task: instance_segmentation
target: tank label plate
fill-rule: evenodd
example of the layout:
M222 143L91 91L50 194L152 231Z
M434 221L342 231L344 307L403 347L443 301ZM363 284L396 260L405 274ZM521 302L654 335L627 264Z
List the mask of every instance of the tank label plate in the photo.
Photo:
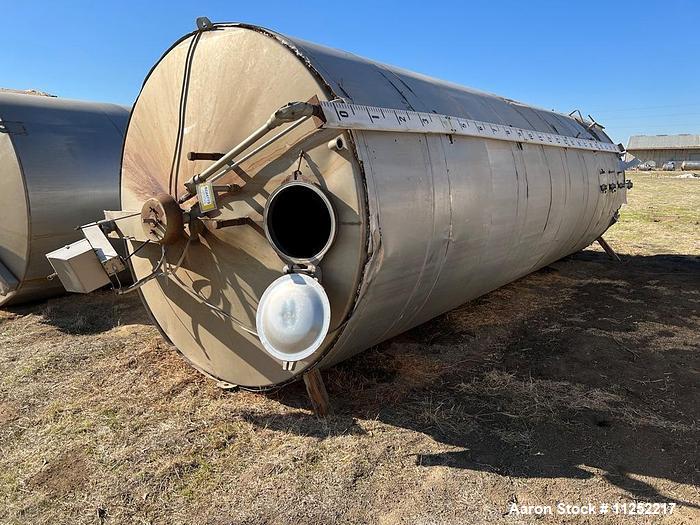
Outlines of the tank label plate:
M201 211L206 213L207 212L217 209L217 205L213 185L211 182L205 182L197 185L196 189Z
M538 144L547 146L609 152L619 154L616 144L587 139L583 139L525 129L453 116L336 102L322 101L321 105L326 121L322 127L326 128L394 132L442 134L476 137L514 142Z

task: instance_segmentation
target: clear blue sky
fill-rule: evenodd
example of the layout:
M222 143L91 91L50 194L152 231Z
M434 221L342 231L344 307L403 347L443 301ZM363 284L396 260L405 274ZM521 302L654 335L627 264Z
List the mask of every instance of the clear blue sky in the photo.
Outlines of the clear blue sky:
M207 16L213 21L243 21L262 25L278 31L486 91L563 112L578 108L603 123L616 141L626 141L629 134L700 133L700 2L688 0L583 2L507 1L470 2L426 1L387 2L355 0L351 2L193 1L92 1L2 0L3 44L0 48L0 87L43 90L64 97L132 104L150 67L177 38L193 29L196 16Z

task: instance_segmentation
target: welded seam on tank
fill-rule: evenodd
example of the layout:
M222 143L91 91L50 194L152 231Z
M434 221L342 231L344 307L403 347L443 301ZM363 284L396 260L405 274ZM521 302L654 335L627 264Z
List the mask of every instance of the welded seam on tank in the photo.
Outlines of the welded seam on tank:
M430 157L428 142L428 138L424 134L425 146L423 149L424 157L424 162L426 162L425 156L427 153L427 164L429 168L430 177L432 198L431 203L432 231L432 235L427 243L422 264L417 276L413 287L405 302L404 306L391 324L382 334L379 338L380 341L385 339L399 322L403 320L408 311L412 301L422 283L424 274L432 251L432 245L435 239L436 225L435 194L435 184L433 168Z
M443 270L448 257L448 253L453 241L453 199L451 185L450 172L445 145L445 138L438 135L438 142L442 151L445 168L445 173L447 182L448 192L449 220L447 235L445 242L445 248L442 255L442 259L440 263L433 282L430 289L426 294L422 304L416 309L411 317L408 321L409 325L412 324L414 319L422 312L432 295L442 275Z
M585 138L592 138L592 137L581 123L574 119L570 117L566 117L558 113L553 113L554 116L561 122L566 124L572 128L577 130L574 137L578 139L582 132L585 136Z
M552 240L548 244L550 245L545 245L543 253L532 266L530 271L534 271L544 265L549 263L553 255L557 253L550 247L557 245L556 239L557 240L565 216L565 212L568 195L566 181L564 180L564 195L563 201L558 208L560 211L560 217ZM557 149L556 148L551 151L552 153L557 152L556 160L560 160L562 165L561 173L564 175L565 180L568 177L564 167L565 163L564 158L565 150ZM548 166L550 165L550 158L547 154L543 145L543 150ZM554 198L552 197L550 205L554 202ZM556 180L550 176L550 181ZM543 237L545 232L543 230Z
M368 255L359 279L358 288L355 294L353 304L349 309L345 320L335 329L336 333L334 339L328 343L325 349L307 369L309 370L317 366L328 356L332 353L341 337L345 333L351 317L359 307L363 295L362 287L372 281L382 258L381 232L377 230L376 234L379 240L373 248L373 252ZM215 27L238 27L258 32L278 41L282 46L286 48L302 62L327 92L329 99L337 99L338 95L315 64L296 46L282 35L273 31L257 26L240 23L215 24ZM367 246L370 246L375 235L371 225L372 213L369 204L366 208L367 218ZM254 390L263 390L284 385L298 380L300 376L296 375L283 382L261 387L240 387ZM355 158L359 163L360 173L366 190L368 175L363 163L356 149ZM332 78L332 74L325 73L328 78ZM377 208L377 225L378 223L378 206ZM366 195L364 202L368 203Z
M553 188L551 167L544 146L539 146L537 151L543 163L547 168L549 180L549 201L547 213L544 224L537 241L539 249L536 251L541 251L541 247L545 246L543 242L547 228L550 219L553 201ZM537 265L541 259L541 258L528 268L527 273L531 273Z
M506 101L509 107L519 115L528 123L532 130L536 131L540 131L534 123L526 116L524 112L520 111L518 104L510 101Z
M495 175L495 171L493 167L494 161L498 160L499 153L497 150L495 157L492 154L490 146L488 152L490 171L491 176L490 179L491 195L493 196L504 189L493 186L496 184ZM494 205L495 198L492 197L491 202L492 204L489 209L490 215L490 224L488 240L487 244L493 246L491 243L493 241L492 236L494 229ZM512 250L511 248L506 256L506 261L500 260L496 263L502 272L510 266L509 262L512 258ZM517 222L518 215L519 185L517 181L517 170L514 165L516 172L516 207L515 222ZM513 228L509 232L508 246L513 247L513 239L517 236ZM515 277L513 273L508 276L508 282L512 281ZM512 156L512 148L517 146L512 143L510 151ZM481 255L477 266L482 264ZM501 171L496 173L502 173Z
M526 231L527 221L527 214L530 203L528 198L529 190L527 178L527 172L522 173L518 167L518 154L525 170L526 164L522 153L518 153L523 151L514 144L511 148L511 152L516 181L516 197L515 220L516 228L511 235L508 244L514 247L508 259L508 266L513 266L511 261L519 261L522 257L521 252L525 246L523 246L523 235ZM525 192L524 213L520 201L523 195L520 185L524 182L525 186ZM509 281L514 280L525 274L521 272L514 272L509 277Z
M366 212L367 234L365 242L366 250L366 255L361 274L360 283L355 294L355 300L344 321L330 332L337 331L346 326L352 316L357 309L368 288L369 284L372 282L383 259L383 248L381 240L381 228L379 218L380 214L378 200L378 193L375 188L370 159L363 160L360 155L358 146L360 137L366 151L368 146L363 136L359 136L356 132L350 131L355 155L363 176L361 177L364 206ZM369 197L370 193L374 196L374 204L370 203ZM370 170L365 169L365 164L369 164ZM371 186L372 192L368 191Z
M380 75L385 78L388 83L394 88L401 98L405 103L408 109L414 111L417 109L408 99L400 88L394 84L394 83L386 73L393 74L392 72L375 64L375 66Z
M550 164L543 146L538 148L538 152L547 168L548 173L549 177L549 196L550 194L548 209L547 214L544 225L542 231L543 235L546 230L548 225L551 213L553 196L552 178L552 174Z
M566 197L564 210L572 206L571 202L575 200L573 178L571 171L572 163L570 159L571 151L564 150L564 155L567 159L564 163L564 170L566 173ZM566 257L569 253L569 249L568 247L571 241L571 236L576 226L576 222L570 214L564 213L567 218L567 226L570 230L566 233L567 235L566 240L562 239L561 246L562 247L559 252L562 257Z
M430 138L425 135L426 143L426 147L427 163L430 168L432 193L432 216L433 228L432 235L427 245L426 255L421 270L420 274L415 286L395 324L400 321L404 314L408 315L403 324L410 326L415 318L422 310L427 303L438 281L445 262L447 251L449 247L449 240L451 233L451 215L452 211L450 206L450 219L447 242L439 265L432 284L429 290L425 295L421 305L411 307L412 312L408 312L410 303L421 284L432 250L432 245L435 241L437 236L436 198L435 171L430 150ZM441 145L442 136L438 136L438 141ZM449 187L449 174L446 172L448 180L448 189ZM389 330L394 329L392 325ZM443 148L443 158L445 155Z
M405 323L411 324L416 316L423 310L438 282L446 260L452 234L452 197L449 178L449 169L447 165L446 153L443 146L444 136L439 135L437 140L442 149L448 184L449 212L450 221L449 222L448 237L443 255L431 286L420 305L412 308L412 312L408 312L410 303L419 288L430 254L427 250L422 268L415 286L406 302L402 311L391 326L383 333L382 338L393 329L396 324L400 322L404 315L408 315ZM417 106L411 102L399 87L388 76L393 75L405 85L423 111L430 111L402 79L392 71L376 63L371 63L379 73L398 94L405 103L408 110L414 111L418 110ZM435 177L430 149L430 139L429 135L424 135L428 162L430 167L433 195L433 235L428 246L432 244L436 235L435 222Z
M369 148L363 132L351 132L355 142L357 159L362 171L365 195L365 206L367 217L367 253L354 303L345 320L336 330L343 328L329 347L314 365L319 365L324 359L342 359L353 354L346 349L341 346L354 335L357 327L351 321L355 319L355 315L362 315L363 300L368 293L375 278L381 268L384 257L384 250L382 239L379 203L379 194L376 190ZM340 356L333 355L337 345L341 345ZM372 201L369 200L372 194Z
M580 222L582 218L580 215L574 215L574 207L579 205L579 201L582 197L573 193L576 191L575 178L576 173L572 173L571 167L573 166L574 172L578 172L582 167L580 161L580 157L579 152L571 152L567 151L566 155L570 157L566 164L569 175L569 186L571 198L569 200L572 204L569 210L571 217L570 223L571 229L566 238L565 242L562 242L562 252L565 256L569 254L572 246L572 240L576 234Z
M585 235L586 230L590 224L590 219L588 224L582 235L577 235L577 229L573 229L565 245L565 252L572 253L581 240ZM588 208L588 199L589 189L584 181L582 184L584 191L584 195L581 195L581 200L583 201L580 214L576 223L577 225L586 219ZM580 151L576 151L576 155L578 159L579 173L581 177L586 174L588 169L584 154Z
M364 287L364 291L366 294L367 287L374 279L383 260L384 250L382 241L381 222L381 217L379 201L379 193L376 188L370 156L368 154L366 159L361 158L360 152L360 148L357 148L356 153L363 172L363 177L367 218L368 223L367 230L367 257L361 283L360 290ZM367 152L369 147L365 139L364 133L351 132L352 135L361 138L364 147L364 151ZM361 291L358 294L358 300L354 306L354 310L359 303L359 299L364 295ZM373 202L370 202L370 194L373 195ZM369 164L369 169L365 169L365 164ZM359 140L355 142L359 145Z
M518 253L522 240L522 235L524 228L524 219L520 221L522 212L521 209L521 175L518 168L518 162L516 158L516 154L517 144L512 144L510 150L515 176L516 198L516 206L515 227L514 227L509 240L509 245L515 247L511 251L510 257L508 259L508 266L511 266L511 262L517 257L520 258Z
M510 261L521 259L521 252L525 246L523 246L523 236L526 232L528 214L530 202L529 201L529 188L528 184L525 160L523 156L523 149L518 148L514 143L511 150L516 177L517 192L516 195L516 223L519 223L519 229L514 236L517 242L514 252L510 257ZM520 204L521 192L520 183L524 180L525 187L524 210L522 220L517 221L521 213L521 208ZM519 163L517 157L519 154L520 160L525 171L521 174L518 166Z
M333 334L342 330L346 327L357 308L366 288L365 283L369 284L374 276L366 277L371 270L370 265L374 260L373 256L375 252L380 253L381 245L381 238L379 233L375 236L375 230L379 230L378 226L374 225L372 217L374 216L370 211L368 185L366 176L360 177L362 185L361 191L363 197L366 225L367 223L365 243L365 257L361 264L362 270L360 274L359 284L353 297L353 303L344 317L334 328L329 329L329 334ZM352 131L348 130L351 137L350 144L360 167L360 171L364 173L364 165L358 154L357 141L353 135ZM318 362L326 355L325 351ZM336 339L340 338L341 334L339 332ZM317 365L315 362L310 368Z
M590 174L595 172L590 167L584 155L583 157L583 161L585 169L584 173L585 177L585 186L586 202L585 213L590 216L586 227L575 244L574 243L574 248L578 247L590 234L592 231L596 231L602 214L602 210L599 211L600 207L599 204L600 198L596 199L595 205L594 209L589 212L589 199L591 191L591 184L594 182L590 180ZM593 158L597 160L597 151Z
M599 198L600 192L596 184L594 185L591 178L595 172L595 168L600 161L606 164L604 157L599 157L598 152L594 152L593 156L583 155L584 171L584 189L586 200L585 214L589 218L584 230L574 245L574 249L578 248L595 228L597 223L596 218L599 207ZM597 190L595 201L591 197L594 189ZM591 169L591 159L595 165Z
M125 137L126 133L126 127L123 132L110 116L109 113L103 110L100 110L100 113L110 122L117 132L119 136L123 139Z
M483 141L478 143L483 145L487 162L488 176L488 186L489 194L482 204L482 217L488 213L488 222L482 220L482 230L484 234L479 249L475 251L478 257L472 267L477 268L481 267L486 250L485 248L490 244L493 231L493 211L494 179L493 160L489 145L489 141ZM469 277L466 283L462 283L465 289L469 287L473 283L476 278L476 272L472 272ZM485 203L489 203L487 209Z
M570 202L574 197L571 176L570 162L568 158L570 152L566 150L562 150L562 167L563 165L565 196L563 206L562 220L560 223L556 239L559 238L559 234L563 223L570 229L572 222L568 213L567 210L570 206ZM562 249L566 244L563 238L561 238L561 242L557 243L560 247L557 252L558 258L563 257L567 255L566 250ZM569 233L566 239L569 239L571 234Z
M278 42L284 47L294 54L310 71L326 90L331 99L339 97L338 95L320 71L320 67L312 62L294 43L281 34L269 29L259 26L238 22L222 22L213 24L213 28L238 28L247 29L267 36ZM333 77L326 72L328 79Z

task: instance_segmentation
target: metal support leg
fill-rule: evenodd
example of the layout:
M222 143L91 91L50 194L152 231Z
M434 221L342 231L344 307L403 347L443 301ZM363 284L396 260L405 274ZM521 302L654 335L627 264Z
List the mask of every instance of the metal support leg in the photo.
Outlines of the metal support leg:
M620 258L615 252L609 244L604 240L602 236L598 238L597 237L597 241L611 259L618 261L616 262L621 262Z
M303 374L303 379L315 414L320 417L325 417L332 412L328 395L320 372L318 369L314 369L309 372Z

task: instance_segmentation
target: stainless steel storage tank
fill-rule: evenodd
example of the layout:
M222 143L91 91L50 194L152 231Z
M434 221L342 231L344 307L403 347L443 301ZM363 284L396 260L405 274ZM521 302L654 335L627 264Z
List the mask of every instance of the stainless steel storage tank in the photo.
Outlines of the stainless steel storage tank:
M92 220L104 210L118 206L121 151L129 110L117 105L82 102L51 97L3 92L0 96L0 208L4 216L0 224L0 306L52 296L63 291L60 281L46 279L53 271L43 254L80 238L80 233L75 231L76 226Z
M240 163L216 184L232 184L221 190L212 212L203 213L204 202L182 199L186 227L180 239L166 247L130 240L133 270L138 279L153 277L140 288L146 304L163 333L197 369L224 382L249 387L265 387L290 381L312 366L328 366L589 245L608 228L625 198L626 188L618 152L601 128L594 123L497 97L244 24L217 24L183 37L153 67L135 104L126 137L121 182L122 209L125 216L145 209L154 225L161 206L153 198L163 194L182 198L185 182L211 167L211 163L266 122L271 112L291 101L332 100L379 107L375 116L386 116L394 110L426 112L419 120L449 122L469 118L475 135L382 129L349 125L330 128L310 119ZM285 264L295 270L302 263L307 269L279 282ZM338 111L366 111L371 122L373 108L334 106ZM414 113L393 113L399 123L415 117ZM319 326L318 318L329 320L329 327ZM254 142L253 148L262 145L269 135ZM259 306L265 292L266 308Z
M700 161L683 161L681 165L681 170L696 170L700 169Z

